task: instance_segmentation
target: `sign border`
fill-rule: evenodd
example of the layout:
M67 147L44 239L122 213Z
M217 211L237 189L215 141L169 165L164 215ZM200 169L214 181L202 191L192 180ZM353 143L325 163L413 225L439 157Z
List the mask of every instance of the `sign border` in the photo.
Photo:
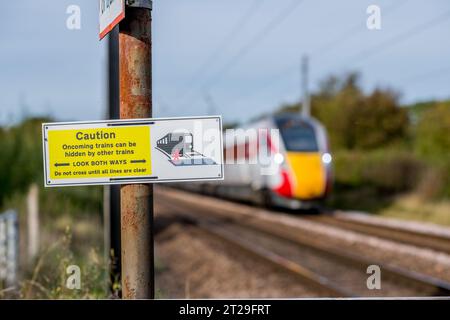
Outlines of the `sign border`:
M201 181L219 181L224 180L224 163L223 140L223 135L222 116L217 115L215 116L181 117L151 118L125 119L98 120L92 121L52 122L54 123L42 123L42 141L43 153L44 175L44 185L49 188L56 187L86 186L101 185L119 185L126 184L169 183ZM79 125L94 124L117 123L130 123L130 125L139 125L139 123L146 124L144 123L152 122L174 120L202 120L205 119L219 119L219 129L222 136L220 140L221 160L220 168L221 173L221 177L194 178L190 179L162 179L154 180L146 178L131 178L128 180L123 179L119 181L113 181L98 183L99 182L85 183L55 184L49 184L47 168L46 154L47 138L45 130L46 127L66 125Z
M115 26L121 22L125 17L125 2L127 1L123 1L123 4L122 13L118 16L102 31L100 29L100 21L99 24L99 39L100 41L104 39L103 38L113 30ZM99 3L99 12L100 10L100 1Z

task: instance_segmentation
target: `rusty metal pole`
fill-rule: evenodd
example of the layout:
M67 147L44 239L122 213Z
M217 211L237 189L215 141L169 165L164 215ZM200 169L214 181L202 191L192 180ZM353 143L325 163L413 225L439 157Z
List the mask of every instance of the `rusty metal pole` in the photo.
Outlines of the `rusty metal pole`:
M122 299L154 299L154 294L153 221L153 187L149 184L121 185L121 223ZM119 45L120 71L120 119L143 118L152 117L152 80L151 57L151 0L127 0L126 17L120 24Z

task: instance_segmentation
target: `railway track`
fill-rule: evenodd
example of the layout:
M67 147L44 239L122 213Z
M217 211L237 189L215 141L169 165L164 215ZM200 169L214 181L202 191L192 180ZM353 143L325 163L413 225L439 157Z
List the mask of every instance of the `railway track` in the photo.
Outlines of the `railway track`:
M201 197L188 194L165 190L165 192L157 191L160 203L170 209L173 214L188 220L211 236L217 237L237 249L252 255L296 276L302 281L320 291L322 296L343 297L382 296L450 296L450 283L428 276L397 267L383 264L353 254L342 249L331 248L322 244L317 240L284 225L269 222L254 216L245 215L245 210L253 210L246 206L239 205L241 210L237 212L235 203L230 208L222 202L217 205L213 204L210 199L206 201L200 201ZM368 276L367 267L374 264L379 266L383 273L382 290L369 290L366 284Z
M195 214L177 205L165 203L163 206L172 211L171 217L176 220L191 224L201 229L204 234L217 238L221 241L231 246L236 250L242 251L244 254L253 256L255 258L260 260L265 263L269 263L283 272L287 272L314 289L321 295L331 297L350 297L354 294L339 287L328 279L314 272L295 262L291 259L283 256L262 246L256 244L241 236L226 223L220 222L213 219L206 219L200 218Z
M376 224L369 221L357 220L349 218L342 214L331 213L330 215L310 216L304 218L306 219L337 227L342 229L349 230L398 242L443 252L450 254L450 235L443 235L421 232L395 226Z

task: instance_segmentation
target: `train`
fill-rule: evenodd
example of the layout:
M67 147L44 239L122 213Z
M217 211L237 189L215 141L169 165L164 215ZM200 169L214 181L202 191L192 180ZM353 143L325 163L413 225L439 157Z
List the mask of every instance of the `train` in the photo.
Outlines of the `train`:
M224 132L224 173L225 179L221 181L198 182L177 186L192 191L238 201L250 202L256 205L267 207L276 207L292 209L312 209L320 207L331 191L333 178L332 171L332 159L326 130L320 122L312 117L306 117L298 113L283 113L285 114L269 115L238 128L233 128ZM266 153L265 159L260 159L261 153Z

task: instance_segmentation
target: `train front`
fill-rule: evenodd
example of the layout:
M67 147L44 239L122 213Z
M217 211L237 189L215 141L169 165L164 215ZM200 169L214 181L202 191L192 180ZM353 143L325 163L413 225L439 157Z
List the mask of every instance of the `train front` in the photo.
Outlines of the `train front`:
M329 193L331 189L332 179L332 172L331 167L332 157L328 148L328 142L326 132L323 126L317 121L312 118L305 118L296 114L288 114L274 117L275 125L279 130L280 136L279 157L282 158L279 173L274 179L272 189L275 194L275 203L284 206L288 206L294 209L312 207L321 202Z

